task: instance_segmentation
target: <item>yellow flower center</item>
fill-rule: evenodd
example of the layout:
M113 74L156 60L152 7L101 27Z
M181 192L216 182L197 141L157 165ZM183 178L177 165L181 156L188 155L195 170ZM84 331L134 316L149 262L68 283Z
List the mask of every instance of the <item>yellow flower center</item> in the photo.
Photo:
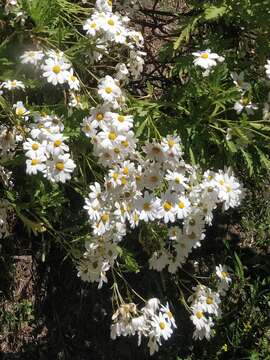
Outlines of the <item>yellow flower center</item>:
M172 320L173 316L172 313L169 311L166 312L166 313L170 320L171 318Z
M59 146L63 143L62 142L61 140L55 140L54 143L54 147L61 147Z
M208 177L208 180L212 180L213 178L212 174L211 176L210 174Z
M102 113L98 113L96 116L96 120L101 121L104 119L104 115Z
M117 134L114 132L110 132L108 136L109 140L113 141L117 138Z
M223 278L227 278L228 277L228 273L226 271L222 271L221 274Z
M166 325L164 322L160 322L159 325L160 329L163 330L165 329Z
M223 184L225 183L223 179L219 180L219 184L221 185L225 185Z
M121 185L123 185L123 186L127 184L127 179L125 177L121 177Z
M206 59L210 58L209 57L208 53L202 53L201 56L201 58Z
M121 153L121 150L117 147L113 149L114 153L117 154Z
M109 221L109 214L105 213L101 216L101 219L104 224L105 223Z
M121 115L118 116L118 121L122 123L123 122L125 121L125 116Z
M164 210L166 211L170 211L172 207L172 203L168 201L166 201L163 205Z
M183 201L181 201L178 203L178 207L181 209L185 208L185 205Z
M129 142L126 140L122 141L121 142L122 146L127 147L129 146Z
M75 82L77 79L77 77L72 75L70 79L71 79L71 81Z
M58 162L55 164L55 168L59 171L65 170L64 169L64 163L62 162Z
M61 71L61 67L58 65L54 65L52 69L52 70L55 74L59 74Z
M206 302L208 305L214 304L212 303L214 302L212 297L211 296L207 297Z
M171 149L175 144L175 141L173 139L169 139L168 141L168 145Z
M16 115L21 116L23 116L25 112L25 108L21 107L20 107L16 109Z
M112 0L107 0L108 5L111 6L112 6Z
M181 183L181 179L178 177L176 177L175 180L176 183L179 184Z
M116 181L118 179L119 175L118 173L113 173L112 178Z
M32 149L35 151L39 149L39 144L35 143L33 144L32 145Z
M15 80L14 79L11 83L11 85L15 87L17 85L17 81Z
M229 192L233 191L232 190L232 187L229 185L226 186L226 191Z
M198 319L201 319L203 316L203 312L199 311L197 311L196 314L195 314Z
M97 26L98 25L94 22L92 22L90 26L90 28L96 28Z
M146 211L150 211L151 210L151 206L149 202L147 202L143 204L143 210Z
M112 88L111 87L107 87L106 86L105 91L107 94L111 94L112 92Z
M31 165L35 166L35 165L39 164L39 160L37 159L32 159L31 164Z
M130 174L129 173L129 171L128 167L124 167L123 169L123 173L126 175Z
M111 26L114 26L115 24L114 20L113 19L109 19L107 23Z
M249 98L246 97L242 99L242 103L245 107L246 106L249 104Z

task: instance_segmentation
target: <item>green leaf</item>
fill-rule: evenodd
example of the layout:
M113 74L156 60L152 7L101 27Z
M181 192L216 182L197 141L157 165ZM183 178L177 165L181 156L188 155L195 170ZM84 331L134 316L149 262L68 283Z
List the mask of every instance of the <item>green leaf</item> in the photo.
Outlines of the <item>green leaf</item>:
M182 31L180 35L176 41L174 43L174 47L173 45L174 50L177 50L183 42L188 42L190 38L192 31L194 31L195 28L197 23L201 17L199 16L194 18L193 18Z
M252 174L253 176L254 171L253 162L252 156L242 148L240 149L248 169L250 177Z
M219 7L215 6L207 6L204 13L204 19L208 21L211 20L215 20L220 17L221 17L225 14L227 9L224 5Z
M235 262L236 271L238 275L243 282L244 279L244 268L241 261L236 252L234 252Z

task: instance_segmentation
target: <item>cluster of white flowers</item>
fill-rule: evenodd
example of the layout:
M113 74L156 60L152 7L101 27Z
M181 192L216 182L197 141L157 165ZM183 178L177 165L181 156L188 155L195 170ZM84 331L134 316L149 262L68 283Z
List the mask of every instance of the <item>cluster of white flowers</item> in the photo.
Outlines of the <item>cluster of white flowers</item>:
M127 234L127 223L132 229L139 225L139 221L150 222L155 222L161 226L167 225L168 236L169 240L163 244L159 242L159 250L154 252L149 262L150 268L160 271L167 267L169 272L174 273L183 265L192 249L198 247L205 236L205 227L212 224L213 211L220 202L225 210L238 206L244 194L243 188L229 169L217 172L207 171L203 174L201 180L197 169L185 163L181 156L180 140L179 136L168 136L159 142L155 140L146 143L142 148L145 155L135 150L135 141L130 127L122 134L117 127L112 125L112 114L106 114L99 121L106 123L105 130L98 134L92 133L96 149L95 153L100 156L99 161L110 169L104 179L104 189L97 183L91 186L91 191L86 201L85 209L87 210L95 238L91 244L100 250L103 254L93 276L91 270L93 265L91 258L97 266L96 256L88 256L89 249L85 254L84 268L88 262L87 273L90 281L96 281L97 271L104 276L102 267L105 263L108 270L112 263L112 258L106 259L106 251L102 248L116 244ZM127 147L126 152L122 148L122 142L134 145ZM114 252L113 261L116 257L118 252ZM88 128L94 128L91 121ZM130 132L130 139L126 139Z
M139 311L134 303L124 304L119 307L112 317L113 323L111 326L111 338L115 339L120 336L125 336L138 335L138 346L140 345L142 336L147 337L149 350L151 355L158 351L160 346L162 345L162 340L168 340L171 336L173 332L173 329L177 327L173 315L170 310L168 303L165 306L161 305L159 299L153 298L148 300L145 306Z
M80 83L78 77L74 75L74 70L70 62L66 58L63 52L51 50L44 52L40 50L34 51L35 50L30 50L25 52L21 57L22 64L31 64L43 71L42 75L48 82L55 86L59 84L62 85L67 85L68 90L70 91L69 96L71 99L70 106L77 107L80 102L78 101L79 97L77 93L80 89ZM74 99L77 100L74 104Z
M13 14L15 17L15 22L19 23L22 25L24 25L27 18L26 12L22 10L20 3L18 0L6 0L5 3L4 9L6 15Z
M221 317L221 310L220 308L221 300L220 296L224 296L226 293L232 280L228 273L226 266L220 265L216 267L216 275L218 278L217 291L214 291L207 287L203 285L198 285L193 288L194 292L189 298L188 300L191 304L191 309L192 313L190 318L195 326L195 329L193 333L193 338L201 340L205 337L208 341L213 334L212 329L214 325L213 317Z
M12 212L12 208L9 202L5 199L1 198L0 201L0 239L2 238L6 238L10 233L10 217Z
M96 8L90 18L86 20L83 29L86 31L87 35L95 39L97 53L95 56L97 60L101 59L104 53L108 53L108 47L111 44L118 44L125 46L129 49L129 57L126 64L118 64L118 79L121 80L127 79L129 71L134 78L138 78L140 76L144 62L143 57L146 54L140 50L143 45L143 38L141 33L128 28L128 24L130 20L127 16L122 16L121 14L112 12L112 1L108 0L96 0Z
M39 171L49 180L53 182L65 182L71 178L71 174L74 170L76 166L72 159L70 157L69 148L65 141L67 138L63 135L64 125L62 121L55 115L39 114L38 112L34 117L34 123L30 124L29 128L31 137L27 138L23 145L27 159L26 162L26 170L27 174L32 174L36 175Z
M250 98L247 93L251 88L250 83L244 81L244 73L237 74L236 72L232 72L231 75L234 83L241 94L241 98L234 104L234 109L239 115L244 109L248 115L254 115L254 110L258 109L257 105L252 103ZM192 54L195 58L193 64L202 68L206 71L202 74L205 76L209 75L211 69L217 65L217 62L223 62L225 58L215 53L212 53L210 49L202 51L194 52ZM265 65L266 70L266 74L270 77L270 60L267 65Z

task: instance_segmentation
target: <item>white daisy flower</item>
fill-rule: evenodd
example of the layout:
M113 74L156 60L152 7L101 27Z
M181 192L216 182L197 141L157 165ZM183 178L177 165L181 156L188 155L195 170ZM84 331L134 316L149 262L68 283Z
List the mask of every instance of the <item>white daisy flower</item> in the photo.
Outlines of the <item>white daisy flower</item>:
M147 222L150 221L155 221L153 220L157 218L160 204L160 200L152 195L153 194L150 195L147 190L142 197L141 195L138 199L135 200L135 205L136 209L139 213L139 216L140 220L143 220Z
M218 293L213 291L209 288L206 288L205 290L200 296L198 300L201 306L203 311L209 314L214 314L215 316L219 316L220 314L220 308L219 308L221 301L220 297Z
M162 162L165 160L165 156L162 145L156 141L148 142L148 140L142 148L145 153L147 158L158 162Z
M111 13L106 13L104 17L99 19L99 24L105 34L105 37L109 40L114 40L115 36L121 29L122 28L121 23L119 16L116 15Z
M25 88L25 86L22 81L14 80L6 80L8 81L4 81L1 86L4 88L6 88L8 90L20 89L24 90Z
M174 319L173 315L170 310L168 302L167 302L166 306L162 305L161 308L161 312L165 313L164 314L165 320L167 317L167 319L171 325L172 327L177 328L175 321L175 317Z
M43 155L37 155L31 159L27 159L26 162L26 173L30 175L36 175L38 171L43 172L46 170L46 166L44 162L45 162L47 158Z
M202 328L209 327L207 319L204 312L203 311L201 304L197 303L196 303L191 307L192 313L192 314L190 317L191 321L192 321L196 328L196 329L201 330Z
M69 63L67 63L63 57L57 56L59 57L51 57L45 60L45 64L41 67L44 71L43 76L46 77L48 82L53 84L55 86L58 84L62 84L68 80L70 72L68 71L71 66Z
M100 26L97 21L96 21L92 19L87 19L84 24L83 26L83 30L85 30L87 35L91 36L95 36L98 31L100 30Z
M113 102L118 98L120 97L122 93L120 88L118 85L118 81L113 79L111 76L107 75L106 74L105 78L101 79L99 84L98 87L98 93L101 97L104 100L108 102Z
M188 198L184 196L180 196L178 199L175 207L176 215L178 219L182 219L187 217L191 211L191 204Z
M224 58L215 53L212 53L210 49L208 49L204 51L195 52L191 54L196 57L194 61L193 60L194 65L199 66L204 69L206 70L211 68L217 65L217 61L221 62L224 61Z
M160 167L155 164L153 164L148 166L147 167L147 163L145 163L146 166L143 167L147 169L146 170L143 174L143 179L142 184L143 184L145 188L152 190L153 190L160 185L161 181L162 181L163 173L160 168Z
M40 143L31 139L32 138L27 138L27 141L23 143L23 148L26 152L25 155L30 158L33 159L45 154L46 148L46 143Z
M116 128L112 126L108 126L107 128L104 127L103 131L99 132L97 136L98 140L99 138L100 144L101 146L107 149L113 149L114 147L119 145L122 140L124 140L124 138L122 134L118 132Z
M166 173L165 179L169 182L169 186L171 190L178 192L182 192L186 190L188 187L188 183L187 185L188 180L183 173L177 171L167 170L167 175Z
M49 160L47 163L48 166L45 175L50 181L55 182L60 182L65 183L66 181L71 179L71 174L74 170L76 166L74 162L70 157L69 153L61 155L60 155L53 158L53 160Z
M248 115L252 115L254 114L254 110L257 110L258 108L258 106L252 103L248 97L242 97L241 99L234 104L234 109L239 115L244 109Z
M167 137L162 139L161 146L163 147L163 151L169 153L167 154L172 154L179 157L182 155L181 147L180 146L181 140L179 136L169 135L167 135Z
M48 141L47 148L48 153L53 156L58 156L64 153L69 151L69 147L64 142L67 138L62 135L64 134L59 133L58 134L54 134L50 136Z
M244 73L242 72L240 72L240 74L235 73L237 72L232 72L231 75L232 78L234 83L240 92L241 91L246 91L250 89L250 83L244 81Z
M224 210L226 210L230 207L235 207L239 206L241 201L244 196L244 192L242 186L236 179L232 174L230 169L228 169L226 173L221 172L221 171L216 175L215 180L218 191L218 197L220 201L224 202Z
M24 120L28 120L29 118L29 116L28 116L30 113L25 107L22 101L18 101L17 103L13 105L13 107L15 110L15 112L17 116L24 119Z
M95 6L99 11L104 12L112 12L112 7L113 1L111 0L96 0L96 2Z
M96 126L91 121L89 117L85 117L83 120L83 122L81 124L81 128L84 133L87 137L93 138L97 133Z
M168 340L171 336L173 332L172 328L171 327L171 323L167 321L167 317L163 314L160 312L158 316L156 315L153 316L151 323L153 327L155 336L157 338L163 337L165 339L163 340Z
M80 88L80 84L78 78L74 75L74 71L72 67L69 71L68 77L67 78L68 84L71 90L77 90L77 92Z
M124 115L116 113L110 113L112 120L112 124L120 131L124 131L122 132L128 131L133 128L133 117L130 115Z
M158 213L159 218L163 218L163 219L166 224L169 222L175 222L176 214L176 208L175 204L176 198L174 194L168 191L163 196L160 203L159 214Z
M30 64L37 65L39 61L43 60L44 54L42 51L26 51L20 58L22 63L25 64Z
M232 281L232 280L229 274L228 269L225 265L221 265L216 266L216 274L220 281L219 280L219 284L218 289L221 294L221 295L225 295Z

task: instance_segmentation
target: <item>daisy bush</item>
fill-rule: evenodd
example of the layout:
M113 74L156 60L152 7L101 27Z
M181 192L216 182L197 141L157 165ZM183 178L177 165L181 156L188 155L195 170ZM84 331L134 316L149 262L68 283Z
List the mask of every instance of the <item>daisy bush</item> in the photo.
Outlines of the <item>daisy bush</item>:
M236 11L232 3L200 5L195 9L193 2L187 2L183 17L189 15L182 26L176 14L175 29L165 28L170 40L164 39L158 57L149 65L149 46L136 22L130 19L138 12L148 12L141 2L44 0L21 1L7 0L2 6L1 25L4 35L0 55L1 60L0 97L1 115L0 134L0 240L11 242L16 230L42 242L42 261L46 261L46 247L51 243L57 244L72 262L81 286L94 286L101 297L105 287L111 289L110 336L113 341L120 337L133 337L153 355L172 337L181 332L181 326L172 309L189 318L192 338L196 341L209 340L215 335L215 323L221 318L223 302L234 281L233 270L226 264L213 261L201 274L200 251L210 240L207 231L212 225L217 214L237 209L245 200L244 176L262 175L269 164L267 152L269 135L269 106L270 52L257 54L255 43L246 51L254 63L250 73L247 69L246 59L240 56L241 48L233 49L218 42L219 33L210 32L211 25L230 19L229 11ZM179 300L176 306L161 290L148 289L146 280L137 288L132 279L144 273L153 275L163 287L173 286ZM153 8L152 14L171 16L167 11Z

